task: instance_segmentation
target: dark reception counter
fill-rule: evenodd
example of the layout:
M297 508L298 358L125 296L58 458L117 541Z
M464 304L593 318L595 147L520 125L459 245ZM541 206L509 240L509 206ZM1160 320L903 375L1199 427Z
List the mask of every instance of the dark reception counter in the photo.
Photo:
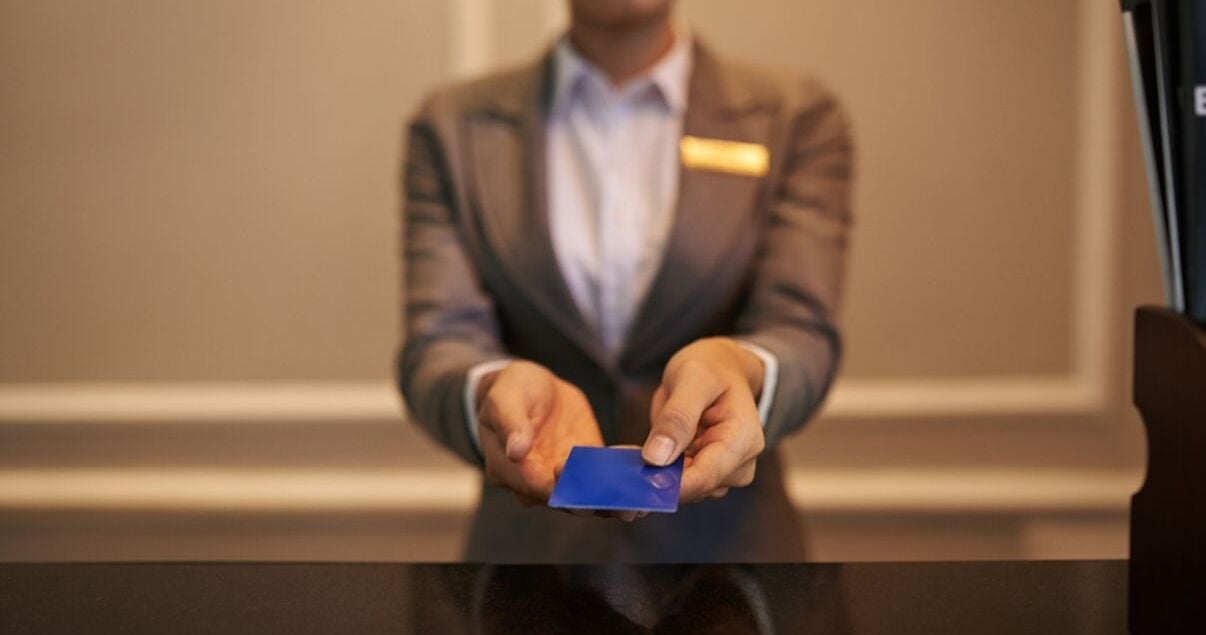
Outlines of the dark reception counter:
M1126 561L1039 561L1031 562L980 562L712 565L508 565L361 563L105 563L0 565L0 633L72 632L140 633L144 632L537 633L978 633L1072 634L1126 633L1127 569Z

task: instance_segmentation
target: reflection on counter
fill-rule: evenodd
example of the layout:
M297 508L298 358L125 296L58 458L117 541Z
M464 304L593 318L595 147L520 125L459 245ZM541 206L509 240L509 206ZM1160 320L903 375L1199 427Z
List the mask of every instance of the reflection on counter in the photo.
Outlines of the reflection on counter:
M805 575L783 576L790 569L768 566L683 565L679 566L578 566L504 566L421 568L415 571L415 610L417 631L439 632L482 631L488 633L552 632L663 633L776 633L795 632L852 633L841 596L838 567L810 567Z

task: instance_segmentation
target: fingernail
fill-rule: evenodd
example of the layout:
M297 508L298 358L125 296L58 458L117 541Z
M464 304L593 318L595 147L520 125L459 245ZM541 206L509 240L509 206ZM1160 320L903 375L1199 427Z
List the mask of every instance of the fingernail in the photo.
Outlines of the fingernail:
M675 447L674 441L666 435L657 435L648 442L645 447L645 455L648 461L653 464L662 465L669 463Z
M505 449L505 453L508 458L514 459L515 455L515 448L520 442L519 436L516 434L512 434L507 440Z

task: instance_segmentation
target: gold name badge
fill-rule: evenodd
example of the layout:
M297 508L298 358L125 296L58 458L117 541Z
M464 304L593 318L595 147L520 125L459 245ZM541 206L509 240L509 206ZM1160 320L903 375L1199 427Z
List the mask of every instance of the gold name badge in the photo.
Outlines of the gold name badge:
M769 164L769 155L766 146L754 143L704 138L687 135L680 140L680 154L683 165L690 169L707 170L759 177L766 174Z

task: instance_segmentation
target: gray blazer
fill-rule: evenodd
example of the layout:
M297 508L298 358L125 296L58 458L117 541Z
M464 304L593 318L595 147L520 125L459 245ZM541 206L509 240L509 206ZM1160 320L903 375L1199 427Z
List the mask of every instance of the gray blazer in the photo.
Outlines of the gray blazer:
M680 562L803 560L803 536L784 490L775 442L803 426L815 412L832 382L841 351L835 317L840 295L851 216L849 207L852 149L845 117L833 96L814 80L780 76L722 61L697 43L684 122L685 136L759 143L769 150L769 166L763 177L684 167L673 225L665 257L619 356L608 357L580 314L559 272L547 225L543 132L551 75L550 54L532 65L439 90L429 97L409 125L404 172L403 242L405 290L405 341L398 360L398 381L413 418L437 441L474 465L482 461L468 434L462 397L467 369L480 362L510 355L536 361L586 392L608 444L643 442L649 428L649 404L667 360L688 342L710 335L739 335L773 352L780 360L779 381L765 430L768 449L760 460L755 483L719 499L684 506L676 515L654 515L630 524L520 506L509 493L484 483L466 551L467 560L503 562L675 561Z

